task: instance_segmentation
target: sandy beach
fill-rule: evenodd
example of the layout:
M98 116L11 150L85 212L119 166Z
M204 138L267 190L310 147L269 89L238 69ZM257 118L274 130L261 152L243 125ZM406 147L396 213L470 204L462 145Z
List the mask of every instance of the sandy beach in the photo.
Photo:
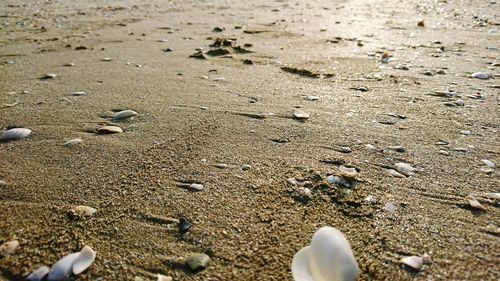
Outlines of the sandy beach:
M0 244L17 239L19 245L13 252L0 254L0 280L23 280L43 264L49 267L64 256L89 246L97 253L93 265L69 280L157 280L157 273L176 280L293 280L290 266L294 254L309 243L314 232L324 225L340 229L349 241L360 270L359 280L500 280L500 238L500 139L500 52L500 2L463 0L244 1L102 0L78 1L0 0L0 134L12 128L29 128L32 134L20 140L0 140ZM402 265L401 258L428 254L433 261L418 271ZM195 253L207 254L211 260L204 270L193 271L186 264L186 258ZM98 210L90 215L74 209L80 205ZM130 109L134 116L119 119L115 114ZM179 231L179 219L187 220L188 230ZM123 132L113 133L103 126L118 126Z

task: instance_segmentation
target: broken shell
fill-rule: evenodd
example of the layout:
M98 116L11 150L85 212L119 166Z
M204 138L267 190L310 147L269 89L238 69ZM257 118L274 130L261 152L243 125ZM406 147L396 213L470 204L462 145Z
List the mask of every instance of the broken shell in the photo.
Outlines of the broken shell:
M32 281L40 281L48 274L50 270L49 267L45 266L42 266L30 274L27 278L27 280Z
M97 128L97 132L101 134L112 134L119 133L123 132L123 129L117 126L104 126L98 129Z
M173 278L172 277L159 274L157 274L157 281L173 281Z
M82 91L75 91L77 92L73 92L72 95L75 96L81 96L86 95L86 92Z
M343 177L348 180L354 180L358 173L355 168L350 168L342 166L339 167L340 175Z
M94 261L96 256L95 251L88 246L84 246L81 251L79 255L75 261L72 266L72 270L75 275L79 274L86 270Z
M433 263L431 256L429 254L425 253L426 254L422 255L422 258L423 264L429 265Z
M4 131L0 136L0 140L16 140L25 138L30 135L32 131L30 129L22 128L14 128Z
M0 256L6 257L12 255L15 251L19 245L19 241L17 240L12 240L2 244L0 247Z
M310 117L309 113L304 112L299 110L295 110L293 114L293 116L295 119L304 120L308 119Z
M400 173L395 170L391 169L389 169L388 172L389 175L393 177L402 178L406 178L406 176Z
M196 191L202 191L204 187L203 186L202 184L192 183L194 184L192 184L189 186L190 188L195 190Z
M82 140L77 138L70 140L66 142L65 142L64 146L67 147L72 147L78 145L82 143Z
M335 228L331 227L321 227L312 237L311 245L303 248L295 254L292 263L292 274L295 281L316 281L327 280L354 281L358 278L359 269L351 249L349 243L343 234Z
M98 211L94 208L88 206L81 205L77 206L72 210L76 213L78 213L86 216L90 216L94 214L94 213Z
M72 266L78 257L80 253L76 252L65 256L59 260L52 266L51 270L48 275L47 280L50 281L55 281L64 280L64 279L69 277L72 271Z
M406 176L409 176L414 174L414 173L417 169L406 163L400 162L395 164L395 167L398 172Z
M490 78L489 74L488 73L480 72L476 72L471 75L472 79L473 78L485 80Z
M52 79L57 77L57 74L51 73L47 73L49 74L45 74L44 77L43 75L41 79Z
M485 164L490 168L493 169L495 169L496 165L495 163L490 160L484 159L480 161L482 161Z
M190 255L186 260L186 264L193 270L197 270L201 269L206 268L211 261L210 257L208 255L201 253L197 253Z
M115 114L113 118L115 120L120 120L132 117L138 115L138 113L132 110L124 110Z
M414 256L409 256L411 257L406 257L402 259L401 258L401 263L417 271L419 271L422 269L423 265L423 261L422 257Z
M468 195L467 197L466 195L466 199L468 203L471 207L479 210L486 211L486 208L479 203L472 195Z

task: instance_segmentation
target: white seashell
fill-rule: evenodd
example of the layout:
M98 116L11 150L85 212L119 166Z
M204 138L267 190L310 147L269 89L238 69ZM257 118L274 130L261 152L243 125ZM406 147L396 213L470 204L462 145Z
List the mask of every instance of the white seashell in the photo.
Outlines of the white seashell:
M192 183L194 184L192 184L189 186L190 188L195 190L198 191L202 191L204 187L203 186L202 184Z
M98 211L94 208L87 206L81 205L74 207L73 211L84 215L89 216L93 215L93 214Z
M495 163L490 160L484 159L480 160L490 168L493 169L495 169L496 165Z
M13 254L19 245L19 241L17 240L13 240L6 242L1 245L0 246L0 256L6 257Z
M396 163L395 166L396 170L400 173L407 176L413 175L413 174L417 169L406 163L398 162L400 163Z
M411 257L406 257L402 259L401 258L401 263L412 268L413 269L419 271L422 269L423 265L423 261L422 257L414 256L409 256Z
M56 262L52 267L50 272L49 272L47 280L50 281L57 281L62 280L69 277L72 272L73 265L74 263L77 259L80 254L80 252L76 252L65 256Z
M429 265L433 263L431 256L429 254L425 253L426 254L422 255L422 260L424 265L425 264Z
M395 212L397 209L396 205L394 205L394 203L389 202L384 205L383 210L388 212L391 213Z
M347 179L355 179L358 173L356 169L354 168L350 168L343 166L341 166L339 167L340 175L343 177Z
M391 169L388 170L388 175L392 176L393 177L402 178L406 178L406 176L400 173L395 170Z
M310 117L309 113L304 112L299 110L295 110L293 114L294 118L301 120L305 120L309 118Z
M73 274L77 275L81 273L87 269L94 261L96 256L95 251L88 246L84 246L80 252L77 258L74 262L72 266L72 268Z
M319 97L317 96L307 96L305 99L309 101L315 101L319 100Z
M45 266L42 266L30 274L27 278L27 280L32 281L39 281L43 279L49 272L50 271L49 267Z
M86 95L86 92L82 91L75 91L77 92L73 92L72 95L75 96L81 96Z
M173 281L173 278L171 277L159 274L157 274L157 281Z
M104 126L98 129L97 128L97 132L101 134L112 134L119 133L123 132L123 129L117 126Z
M32 131L30 129L22 128L14 128L3 132L0 136L0 140L16 140L25 138L30 135Z
M7 182L6 182L2 180L0 180L0 187L3 186L7 185Z
M138 114L138 113L132 110L125 110L118 112L114 115L113 119L115 120L119 120L128 118L139 115Z
M467 201L471 207L479 210L486 211L486 208L479 203L472 195L465 196Z
M481 80L489 79L490 77L488 73L480 72L476 72L471 75L472 78L483 79Z
M325 281L329 280L336 281L354 281L358 278L359 269L350 247L349 243L343 234L335 228L331 227L322 227L313 236L310 246L305 247L296 253L292 261L292 274L295 281Z
M73 139L72 139L66 142L65 142L64 146L67 147L72 147L78 145L82 143L82 140L77 138Z

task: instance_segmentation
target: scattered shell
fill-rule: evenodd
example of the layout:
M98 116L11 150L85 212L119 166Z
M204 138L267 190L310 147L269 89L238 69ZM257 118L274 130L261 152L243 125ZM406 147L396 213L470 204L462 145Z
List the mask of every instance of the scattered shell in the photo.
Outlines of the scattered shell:
M488 73L480 72L476 72L471 75L472 79L473 78L485 80L490 78L490 75Z
M315 101L319 100L319 97L317 96L307 96L305 99L309 101Z
M96 254L95 253L89 246L84 246L80 252L79 256L77 258L72 267L73 274L77 275L81 273L87 269L94 262Z
M198 191L202 191L204 187L202 184L192 183L194 184L192 184L189 186L190 188L195 190Z
M310 117L309 113L304 112L299 110L295 110L293 114L293 116L295 119L304 120L308 119Z
M406 151L406 148L403 146L397 145L399 146L391 146L387 147L391 150L395 150L394 151L402 153Z
M86 95L86 92L82 91L75 91L77 92L73 92L72 95L75 96L81 96Z
M460 131L460 134L467 136L471 135L472 134L471 131L467 130L464 130Z
M123 129L117 126L104 126L99 128L98 127L97 132L100 134L112 134L119 133L123 132Z
M63 64L63 66L68 67L76 66L75 65L75 63L71 62Z
M71 273L75 274L79 274L88 268L92 264L95 259L95 253L89 246L84 246L80 252L69 254L65 256L55 263L52 267L51 271L49 272L47 280L50 281L54 281L63 280L69 277Z
M400 162L395 164L395 167L398 172L406 176L410 176L414 174L414 173L417 169L406 163L405 163Z
M247 171L251 169L251 165L247 164L245 164L241 166L241 170L243 171Z
M157 274L157 281L173 281L173 278L172 277L159 274Z
M107 62L112 61L112 59L108 57L104 58L100 61L106 61Z
M496 168L496 164L490 160L486 159L484 159L480 160L489 167L489 168L494 169Z
M459 99L453 102L456 106L464 106L465 104L465 102L463 100Z
M422 258L423 264L429 265L433 263L431 256L429 254L425 253L426 254L422 255Z
M50 268L46 266L42 266L30 274L27 278L27 280L32 281L40 281L49 273L50 269Z
M214 166L218 168L223 169L228 167L228 165L223 163L218 163L214 165Z
M391 213L395 212L397 209L397 207L391 202L384 204L383 210L388 212Z
M113 120L120 120L136 116L138 115L138 113L132 110L124 110L119 112L118 112L114 115Z
M406 257L402 259L401 258L401 263L417 271L419 271L422 269L423 265L423 261L422 257L414 256L409 256L411 257Z
M193 270L197 270L202 269L207 267L211 261L210 257L207 255L203 253L197 253L190 255L186 260L186 264Z
M359 269L353 254L349 243L343 234L338 229L331 227L322 227L314 234L310 245L303 248L294 255L292 262L292 273L294 281L308 281L331 280L353 281L357 280Z
M354 168L350 168L342 166L339 167L340 175L341 176L346 179L351 180L355 179L358 173L356 169Z
M6 242L1 245L0 246L0 256L6 257L12 255L15 251L19 245L19 241L17 240L12 240L7 242Z
M406 176L400 173L393 169L389 169L388 171L388 175L389 175L393 177L402 178L406 178Z
M57 74L52 73L48 73L41 77L41 79L52 79L57 77Z
M23 139L30 135L32 131L30 129L22 128L14 128L4 131L0 136L0 140L14 140Z
M94 214L94 213L98 211L94 208L88 206L82 205L78 205L80 206L77 206L72 210L76 213L81 214L86 216L90 216Z
M5 186L7 183L5 181L1 180L0 181L0 187L3 186Z
M81 139L77 138L69 140L66 142L65 142L64 146L67 147L73 147L78 145L82 143L83 141Z
M466 199L468 203L472 208L484 211L486 211L486 208L479 203L472 195L468 195L467 197L466 195Z
M341 146L343 147L339 147L337 151L341 152L342 153L351 153L352 151L353 150L349 147L347 146Z

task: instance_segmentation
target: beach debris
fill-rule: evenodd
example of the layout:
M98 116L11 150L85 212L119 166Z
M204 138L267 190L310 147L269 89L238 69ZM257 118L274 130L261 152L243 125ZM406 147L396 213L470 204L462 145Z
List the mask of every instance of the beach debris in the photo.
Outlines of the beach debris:
M63 280L67 278L72 274L77 275L84 271L94 262L95 258L95 253L92 248L88 246L84 246L80 252L78 252L66 255L55 263L48 274L47 281L54 281Z
M251 169L251 165L247 164L243 164L241 167L242 172L243 171L247 171Z
M420 27L424 27L425 25L424 20L420 20L419 22L418 20L417 26Z
M402 178L406 178L406 176L400 173L393 169L389 169L388 171L388 175L393 176L391 177Z
M201 184L195 183L193 183L189 185L189 189L190 188L196 191L202 191L204 188L205 187Z
M71 212L76 215L87 216L91 216L98 211L94 208L87 206L83 205L79 205L72 209Z
M3 186L5 186L7 183L5 181L1 180L0 181L0 187Z
M23 139L27 137L31 134L32 131L30 129L24 128L13 128L8 130L7 130L0 134L0 140L16 140Z
M298 110L294 110L293 115L294 118L300 120L305 120L309 119L310 116L309 113L307 113L303 111Z
M178 225L180 233L183 234L189 231L193 225L189 220L184 217L181 217L179 220L179 224Z
M395 169L400 173L406 176L409 176L413 175L416 170L417 172L417 169L411 166L411 165L407 163L400 162L395 164Z
M388 63L390 59L390 56L388 52L384 52L381 57L380 60L381 63Z
M495 169L496 168L496 164L492 161L487 159L482 159L481 161L491 169Z
M46 74L41 77L39 78L43 80L53 79L57 77L57 74L53 73L48 73Z
M485 80L490 78L490 75L488 73L482 72L476 72L470 75L472 76L470 77L478 79Z
M384 205L383 210L390 213L394 213L397 209L396 205L394 203L390 202L389 202Z
M0 256L2 257L6 257L11 255L15 252L19 245L19 241L17 240L12 240L6 242L1 245L0 246Z
M70 63L66 63L61 66L70 67L75 66L75 63L73 62L68 62Z
M319 100L319 97L317 96L308 96L304 98L308 101L315 101Z
M10 103L4 103L3 106L5 108L13 107L19 104L19 100L17 98L14 102Z
M195 254L191 254L186 260L186 263L189 267L190 268L195 271L207 268L211 260L209 256L203 253L193 253Z
M464 199L466 199L470 207L471 207L478 210L485 211L486 211L486 208L479 202L477 200L474 196L470 195L469 195Z
M401 259L401 263L410 268L414 270L419 271L422 269L424 263L423 262L423 258L418 256L408 256L410 257L405 257Z
M66 147L73 147L79 145L84 141L78 138L74 138L76 139L72 139L65 142L64 145Z
M200 59L204 59L202 60L206 59L206 58L202 51L197 51L197 52L190 55L188 56L191 58Z
M123 110L118 112L114 115L113 120L121 120L136 116L138 115L138 113L132 110Z
M397 152L398 152L402 153L406 151L406 148L403 146L397 145L399 146L389 146L388 149L393 150Z
M173 281L173 278L172 277L159 274L157 274L157 281Z
M309 246L304 247L295 254L292 261L292 276L295 281L321 281L325 280L348 281L353 281L358 279L359 269L349 243L343 234L336 228L325 226L316 231Z
M42 266L30 274L27 278L28 281L40 281L49 273L50 269L50 268L46 266Z
M428 265L432 264L433 262L433 261L430 255L426 253L425 252L422 256L422 260L423 264Z
M102 134L109 134L122 133L123 131L124 130L120 127L116 126L112 126L108 125L109 126L104 126L97 129L97 133Z
M231 54L229 50L222 48L217 48L219 49L208 50L206 54L210 56L222 56L226 55Z
M86 92L82 91L76 91L72 93L72 96L81 96L86 95Z

